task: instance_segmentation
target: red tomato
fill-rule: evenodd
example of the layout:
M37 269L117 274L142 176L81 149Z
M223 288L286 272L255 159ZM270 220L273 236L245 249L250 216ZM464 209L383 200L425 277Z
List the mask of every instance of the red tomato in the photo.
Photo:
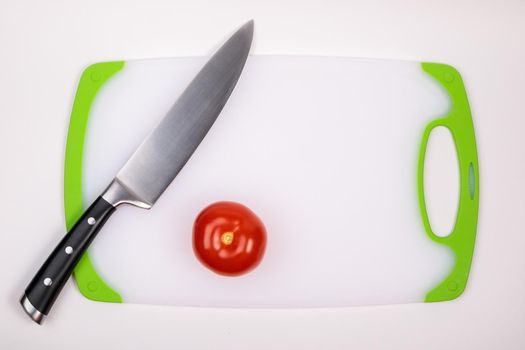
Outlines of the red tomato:
M264 254L266 245L266 230L261 220L248 208L238 203L225 201L213 203L204 209L196 218L193 229L193 246L195 254L203 264L216 273L228 276L236 276L244 274L252 270L258 265Z

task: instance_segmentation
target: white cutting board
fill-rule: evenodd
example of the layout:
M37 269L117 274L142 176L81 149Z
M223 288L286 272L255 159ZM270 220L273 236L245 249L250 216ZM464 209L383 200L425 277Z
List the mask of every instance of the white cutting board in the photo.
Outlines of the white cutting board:
M213 307L325 307L424 301L427 294L449 276L457 261L451 249L430 239L426 232L418 198L418 159L424 131L432 121L447 114L451 107L451 101L445 89L416 62L320 57L251 56L238 84L217 121L185 167L150 211L121 206L106 225L89 250L92 264L101 279L120 296L123 302ZM82 200L85 208L100 194L141 141L160 120L205 61L202 57L128 61L100 87L89 110L82 168ZM264 222L268 235L266 254L257 269L240 277L226 277L215 274L201 264L192 251L192 226L197 214L210 203L224 200L240 202L253 210ZM457 173L438 185L437 194L459 187ZM451 200L451 211L454 224L458 200ZM457 168L457 155L452 154L452 165ZM93 83L101 77L90 73ZM91 284L89 290L96 293L97 285Z

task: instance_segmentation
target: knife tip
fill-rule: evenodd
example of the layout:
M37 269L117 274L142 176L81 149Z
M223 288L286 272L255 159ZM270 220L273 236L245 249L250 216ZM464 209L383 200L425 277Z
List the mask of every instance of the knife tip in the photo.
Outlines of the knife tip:
M251 19L250 20L246 22L243 26L243 29L245 29L249 30L253 32L254 26L254 21L255 20Z

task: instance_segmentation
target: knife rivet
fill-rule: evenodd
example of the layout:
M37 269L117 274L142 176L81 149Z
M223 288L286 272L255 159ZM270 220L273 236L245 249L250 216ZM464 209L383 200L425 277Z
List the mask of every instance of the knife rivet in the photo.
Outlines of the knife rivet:
M52 282L52 279L48 277L44 279L43 284L46 286L51 286Z
M73 252L73 248L71 246L67 246L65 249L65 253L69 255Z
M90 225L94 225L96 222L95 218L91 217L90 216L87 220L87 223Z

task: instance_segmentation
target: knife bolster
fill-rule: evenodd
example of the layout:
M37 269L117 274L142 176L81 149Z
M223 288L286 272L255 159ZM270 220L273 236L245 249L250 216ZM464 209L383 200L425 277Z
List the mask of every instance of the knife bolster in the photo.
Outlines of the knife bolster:
M140 208L146 209L150 209L152 206L152 204L145 201L140 198L116 178L115 178L106 189L102 195L102 199L103 198L114 207L116 207L122 204L130 204Z

